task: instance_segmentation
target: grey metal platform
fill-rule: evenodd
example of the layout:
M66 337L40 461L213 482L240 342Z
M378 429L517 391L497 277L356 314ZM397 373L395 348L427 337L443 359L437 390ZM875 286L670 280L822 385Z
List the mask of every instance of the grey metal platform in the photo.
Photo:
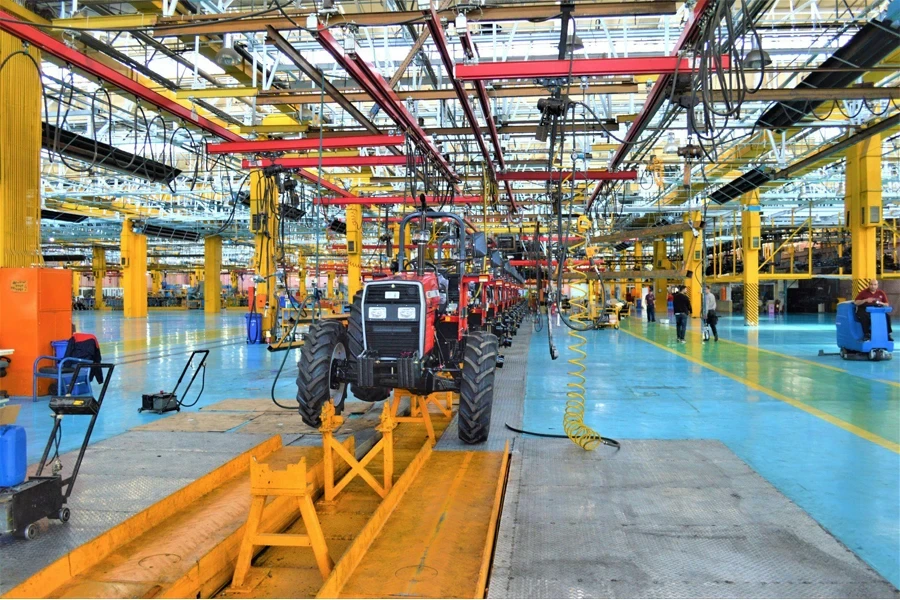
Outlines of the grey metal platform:
M164 432L158 431L131 431L90 445L70 499L71 520L67 523L43 520L38 523L38 537L29 542L9 536L0 537L0 595L75 548L87 542L156 502L189 484L240 454L271 437L267 435L239 435L223 433ZM75 452L62 455L63 475L70 473L76 457Z
M525 320L513 340L513 346L500 349L505 358L504 367L496 371L491 421L488 439L484 444L468 445L460 442L458 435L458 413L453 419L437 444L434 450L462 450L495 451L502 450L508 439L512 448L514 440L520 435L506 428L507 423L514 427L521 428L527 374L528 356L532 333L531 324Z
M567 440L523 438L516 442L489 586L489 598L661 598L832 597L865 598L900 597L898 591L718 441L694 440L686 441L624 440L618 454L609 447L586 453Z

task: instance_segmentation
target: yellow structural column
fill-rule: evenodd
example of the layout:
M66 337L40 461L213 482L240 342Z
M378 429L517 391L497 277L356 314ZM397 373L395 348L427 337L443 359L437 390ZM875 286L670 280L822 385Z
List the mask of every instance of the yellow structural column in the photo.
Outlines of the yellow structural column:
M94 285L95 289L94 308L99 309L105 308L103 293L103 279L105 278L107 271L106 257L104 248L99 246L92 247L92 271L94 279Z
M334 296L334 286L335 274L334 270L329 270L327 273L327 284L325 294L325 298L330 299Z
M73 269L72 274L72 292L73 298L77 298L80 294L81 280L81 272Z
M643 246L641 241L636 241L634 244L634 271L641 271L643 264ZM635 299L635 303L639 298L643 307L643 279L639 277L634 279L634 290L633 295Z
M664 316L667 314L668 282L666 278L657 278L652 281L654 281L655 307L657 313ZM653 250L653 264L654 270L666 270L672 268L667 256L667 244L665 239L659 239L654 241Z
M742 195L742 201L744 208L741 216L742 232L742 244L744 299L745 326L758 327L759 317L759 274L760 222L759 190L755 190Z
M264 177L261 171L253 171L250 178L250 199L251 221L250 228L255 236L255 251L251 266L255 271L258 279L255 284L256 312L262 314L262 330L264 335L273 336L276 312L276 257L279 222L278 214L271 212L272 198L278 194L274 179Z
M684 284L687 288L686 292L691 302L692 312L692 317L700 317L702 309L701 305L702 299L702 238L694 235L695 228L683 233L683 257L685 273ZM686 213L684 217L685 222L694 224L694 228L700 222L701 218L700 212Z
M222 238L218 236L210 236L205 238L204 247L204 312L208 314L217 314L221 309L221 298L222 286L221 282L222 258Z
M851 249L853 297L869 285L870 280L877 278L877 260L876 229L882 222L881 155L881 135L875 135L849 148L846 153L845 217L851 236Z
M154 295L160 295L162 292L162 287L163 275L162 271L154 268L151 272L151 293Z
M29 268L43 265L40 241L41 196L40 184L41 162L41 85L38 70L30 58L21 54L11 56L24 49L22 40L0 31L0 62L6 61L0 80L0 158L0 268ZM32 45L26 49L39 66L41 60L40 53Z
M139 318L147 316L147 236L133 232L133 222L129 219L125 219L122 227L121 242L121 256L123 280L123 299L124 317L129 318Z
M346 221L347 229L346 234L348 261L348 301L352 301L356 293L362 288L361 267L362 245L362 207L358 205L352 205L346 207Z

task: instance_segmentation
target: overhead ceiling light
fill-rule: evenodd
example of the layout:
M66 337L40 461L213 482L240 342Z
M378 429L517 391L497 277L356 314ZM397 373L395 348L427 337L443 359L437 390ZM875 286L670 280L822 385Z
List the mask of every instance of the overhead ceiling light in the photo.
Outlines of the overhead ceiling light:
M582 39L577 34L573 34L567 37L566 47L566 51L568 54L572 54L583 51L585 46Z
M232 46L232 38L231 34L226 34L223 47L218 51L215 57L215 61L219 66L227 68L230 67L234 67L240 64L242 60L240 55Z
M677 143L675 139L674 133L670 132L667 137L666 144L664 148L664 153L669 154L674 154L678 152L678 147Z
M770 56L764 49L753 49L744 57L744 65L746 68L757 69L771 65L772 61Z

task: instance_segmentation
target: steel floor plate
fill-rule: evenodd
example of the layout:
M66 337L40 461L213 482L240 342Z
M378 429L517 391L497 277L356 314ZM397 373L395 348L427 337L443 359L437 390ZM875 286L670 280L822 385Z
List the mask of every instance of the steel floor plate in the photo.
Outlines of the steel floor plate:
M71 550L87 542L156 502L187 485L271 436L236 435L216 433L156 432L132 431L93 444L88 449L69 504L72 516L67 524L44 520L38 523L38 535L35 540L25 541L9 536L0 537L0 594L4 593ZM62 455L63 473L68 474L75 462L76 452Z
M900 597L898 591L718 441L696 440L675 441L628 440L617 454L607 447L587 454L568 441L527 438L519 440L513 457L489 589L489 598L678 597L834 597L865 598Z
M512 447L512 440L520 435L506 428L507 424L521 429L529 351L532 332L530 323L524 321L513 341L513 346L500 349L505 358L504 367L495 374L494 397L489 435L485 444L469 445L460 442L458 435L458 415L455 415L447 430L436 446L434 450L456 450L495 451L502 450L509 439Z

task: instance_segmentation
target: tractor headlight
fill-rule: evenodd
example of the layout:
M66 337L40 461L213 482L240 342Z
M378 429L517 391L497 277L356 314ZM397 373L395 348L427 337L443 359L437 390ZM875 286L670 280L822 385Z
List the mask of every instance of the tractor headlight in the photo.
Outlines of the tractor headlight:
M369 319L386 319L387 315L386 307L370 306L372 307L368 307L367 315Z
M398 307L398 319L407 320L412 320L416 319L416 307Z

